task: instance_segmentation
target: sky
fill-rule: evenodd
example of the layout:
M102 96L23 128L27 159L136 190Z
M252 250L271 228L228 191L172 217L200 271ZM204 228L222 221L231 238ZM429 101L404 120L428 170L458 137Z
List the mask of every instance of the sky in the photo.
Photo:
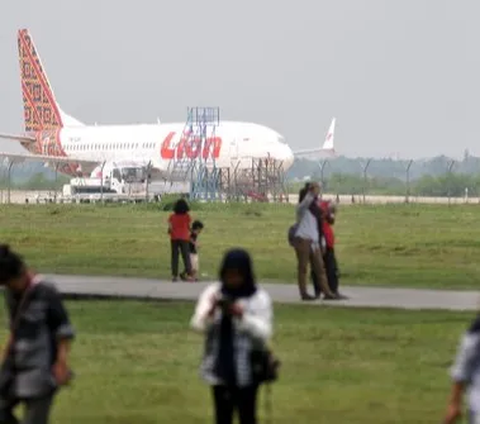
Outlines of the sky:
M478 0L244 0L235 2L226 0L125 1L111 0L3 0L0 4L0 132L22 133L23 124L16 38L18 28L30 29L58 102L64 111L85 123L116 124L169 122L185 122L187 106L219 106L223 119L254 122L266 125L281 133L293 150L320 147L333 115L337 118L335 142L338 153L346 156L420 158L443 154L461 158L465 150L480 157L480 122L478 118L480 87L480 58L476 44L480 37L480 27L477 23L480 7ZM0 142L1 150L18 150L9 142Z

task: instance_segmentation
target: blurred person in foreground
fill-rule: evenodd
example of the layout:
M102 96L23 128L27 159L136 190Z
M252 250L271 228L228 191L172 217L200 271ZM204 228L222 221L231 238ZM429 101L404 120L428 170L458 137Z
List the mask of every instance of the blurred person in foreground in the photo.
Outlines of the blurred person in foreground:
M260 346L265 346L272 335L273 312L271 299L267 292L260 288L256 283L251 259L248 253L241 249L234 249L226 253L220 271L220 283L215 283L207 287L201 295L196 306L190 325L197 331L204 333L206 341L201 373L206 382L212 386L216 424L232 424L234 412L238 412L240 424L257 424L257 394L259 385L253 377L252 352Z
M298 265L298 283L301 299L307 301L313 300L320 297L320 289L324 294L324 298L329 300L337 298L330 289L328 283L323 256L322 248L320 243L323 236L323 226L324 214L318 204L320 189L319 183L307 183L303 189L299 192L299 201L296 211L296 223L293 229L293 237L292 244L296 253ZM308 263L314 271L320 287L315 289L315 298L307 293L307 287Z
M444 424L452 424L458 422L461 415L463 404L463 398L464 392L467 392L468 400L468 424L480 424L480 313L475 319L468 330L462 336L457 351L456 357L453 365L451 371L452 384L450 397L444 422Z
M70 343L74 336L74 332L59 294L54 286L44 281L41 276L33 274L27 267L22 258L6 245L0 245L0 285L6 288L5 293L10 325L10 336L4 354L3 362L0 372L0 424L44 424L48 423L50 412L54 397L60 387L68 384L72 376L68 364ZM21 402L25 405L25 416L20 422L13 414L14 407Z

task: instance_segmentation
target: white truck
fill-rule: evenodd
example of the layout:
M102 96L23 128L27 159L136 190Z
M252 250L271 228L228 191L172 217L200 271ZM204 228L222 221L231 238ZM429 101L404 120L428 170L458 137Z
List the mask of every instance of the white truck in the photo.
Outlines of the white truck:
M97 169L92 172L90 178L74 178L70 180L70 183L63 186L63 197L70 197L79 194L88 194L111 193L127 195L137 193L145 189L146 183L148 177L146 168L130 167L115 167L103 169L103 179L102 176L102 170Z

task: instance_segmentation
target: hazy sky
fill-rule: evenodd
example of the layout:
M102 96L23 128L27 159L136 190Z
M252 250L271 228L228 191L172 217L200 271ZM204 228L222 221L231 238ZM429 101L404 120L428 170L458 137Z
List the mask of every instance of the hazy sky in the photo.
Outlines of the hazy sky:
M23 27L30 29L61 108L85 123L127 123L164 121L185 121L187 106L206 105L219 106L224 119L251 121L267 125L282 133L293 148L309 148L321 145L332 116L337 116L336 148L345 155L420 157L441 154L461 156L465 148L480 156L480 105L480 56L478 52L480 4L479 0L236 0L134 0L1 0L0 5L0 131L17 133L23 130L16 38L16 30Z

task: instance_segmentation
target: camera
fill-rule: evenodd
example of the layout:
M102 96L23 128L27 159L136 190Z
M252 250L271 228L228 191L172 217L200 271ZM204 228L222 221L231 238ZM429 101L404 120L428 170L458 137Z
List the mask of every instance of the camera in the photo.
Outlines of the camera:
M227 309L234 303L233 300L227 297L224 296L217 300L217 306L223 310Z

